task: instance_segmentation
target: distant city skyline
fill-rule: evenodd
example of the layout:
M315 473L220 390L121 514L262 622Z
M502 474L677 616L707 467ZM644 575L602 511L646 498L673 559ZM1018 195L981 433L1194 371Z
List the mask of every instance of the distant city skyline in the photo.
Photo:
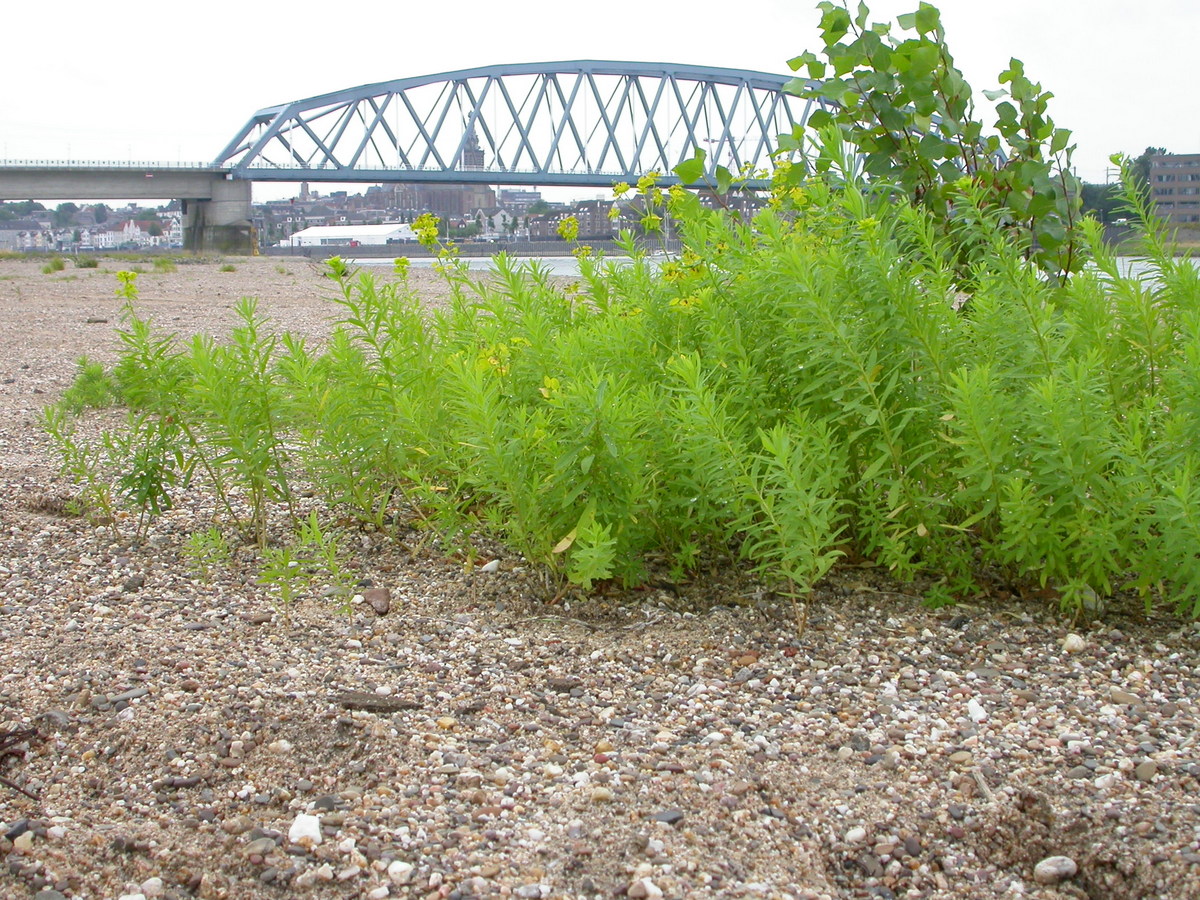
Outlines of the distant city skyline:
M54 28L45 29L45 10L23 3L6 12L8 33L26 37L5 43L10 78L0 94L0 158L209 161L255 111L263 107L363 84L490 64L583 58L693 63L787 73L786 59L820 47L816 3L751 0L730 16L728 4L699 0L648 10L644 4L617 0L593 10L539 0L524 0L518 17L507 4L462 0L447 19L446 8L363 1L333 29L313 14L328 8L314 3L266 4L215 2L196 15L188 7L132 2L118 15L101 3L64 0L55 6ZM1188 0L1057 0L1014 0L999 6L971 0L941 0L949 47L977 93L992 88L1011 55L1024 60L1028 74L1056 94L1049 108L1058 125L1074 130L1076 169L1085 180L1102 183L1110 174L1109 154L1160 146L1176 153L1200 151L1200 93L1191 89L1193 40L1200 31L1200 5ZM918 0L873 0L872 20L889 21L918 7ZM299 185L256 185L256 202L295 195ZM597 190L546 188L548 199L593 198Z

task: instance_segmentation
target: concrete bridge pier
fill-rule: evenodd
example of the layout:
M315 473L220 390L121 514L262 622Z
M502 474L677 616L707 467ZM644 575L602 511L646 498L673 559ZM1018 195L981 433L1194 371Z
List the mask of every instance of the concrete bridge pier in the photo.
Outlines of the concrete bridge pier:
M201 199L183 199L184 246L191 251L205 253L251 254L256 253L256 239L251 222L251 182L246 180L213 180L211 184L211 196Z

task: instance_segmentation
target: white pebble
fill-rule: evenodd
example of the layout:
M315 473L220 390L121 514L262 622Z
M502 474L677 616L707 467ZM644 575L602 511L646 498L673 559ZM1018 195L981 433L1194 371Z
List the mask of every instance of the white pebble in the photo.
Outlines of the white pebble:
M322 837L319 816L301 813L297 815L289 830L288 837L290 842L307 847L319 845L322 841Z
M399 860L395 860L389 864L386 871L389 879L395 884L400 885L407 884L411 879L414 869L412 864Z
M1062 649L1067 653L1073 653L1082 652L1086 647L1086 641L1078 635L1071 633L1062 640Z
M861 843L866 840L867 834L867 830L859 825L850 829L845 836L845 840L849 843Z
M1037 883L1046 885L1055 884L1061 881L1074 876L1077 871L1077 865L1073 859L1063 856L1053 856L1044 859L1037 864L1034 871L1034 879Z
M976 723L983 723L988 717L987 712L979 701L974 698L970 698L967 705L968 713L972 721Z

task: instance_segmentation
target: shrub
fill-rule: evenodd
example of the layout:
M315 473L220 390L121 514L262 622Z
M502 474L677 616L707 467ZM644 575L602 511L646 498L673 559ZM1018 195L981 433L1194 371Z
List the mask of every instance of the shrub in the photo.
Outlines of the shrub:
M45 274L51 274L65 270L65 261L60 257L53 257L42 268L42 272Z
M96 257L80 256L75 257L75 268L94 269L99 267L99 261Z

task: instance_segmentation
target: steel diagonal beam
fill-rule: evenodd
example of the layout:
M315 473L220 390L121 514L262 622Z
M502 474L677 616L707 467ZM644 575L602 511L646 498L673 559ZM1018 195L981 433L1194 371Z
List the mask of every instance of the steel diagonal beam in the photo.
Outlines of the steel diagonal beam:
M588 79L598 106L602 121L607 129L607 135L596 165L597 169L603 170L603 165L608 153L609 148L612 147L622 173L632 175L631 166L626 163L616 139L616 128L613 120L608 115L608 102L601 95L593 73L589 73ZM614 96L620 88L621 84L625 82L625 91L621 103L628 94L628 76L624 76L617 84L613 91ZM621 104L619 103L617 109L617 120L619 120Z
M482 106L488 94L499 79L489 76L473 109L473 114L476 118L496 161L497 168L503 169L500 148L497 144L487 118L483 115ZM474 122L470 125L473 129Z
M646 168L641 161L641 155L647 138L652 136L658 151L658 155L661 165L660 174L667 174L673 168L668 158L666 149L659 135L655 118L660 100L667 82L662 78L658 79L658 87L652 104L647 102L642 86L640 77L634 77L636 90L646 116L646 121L638 138L633 156L636 165L642 169ZM660 167L653 165L648 168L657 169Z
M533 149L528 140L528 136L521 126L520 118L521 114L513 101L507 85L503 80L499 80L499 89L511 116L511 124L501 139L501 143L507 143L509 136L516 130L518 137L518 146L511 165L515 170L519 165L522 154L528 149L531 160L534 159ZM536 81L527 93L521 105L522 110L536 86Z
M374 117L370 124L366 126L366 117L361 115L361 105L359 109L359 113L365 126L364 134L350 159L349 168L357 167L359 160L369 143L373 146L382 162L384 158L378 147L374 142L374 129L380 125L383 115L391 101L391 95L387 95L382 104L376 103L376 98L366 98L366 102L371 106L374 112Z
M391 146L404 164L408 164L406 155L401 147L398 136L384 117L383 119L383 113L390 105L396 94L389 93L383 103L383 106L379 113L378 127L382 128L390 141ZM371 100L374 106L375 101Z
M547 86L550 75L544 73L536 80L536 94L533 107L523 125L518 125L530 151L530 159L532 166L535 171L545 172L549 171L549 155L540 161L533 149L533 145L528 140L530 128L535 123L539 108L544 101L549 111L548 91Z
M714 91L714 100L723 126L720 141L728 146L733 165L732 172L740 172L741 166L741 160L732 133L731 114L736 114L745 83L738 85L730 106L730 115L726 113L719 94Z
M441 113L433 129L432 134L435 143L440 138L442 129L453 105L458 98L458 91L461 83L457 80L449 83L450 89L442 106ZM461 163L460 157L453 157L449 166L442 163L443 168L450 170L458 170Z
M310 125L308 120L301 118L296 120L301 129L306 132L315 145L318 150L324 153L326 161L331 162L335 168L344 168L337 161L333 153L316 133ZM326 136L334 131L341 117L335 119L334 125L330 129ZM313 119L314 124L317 119L323 118L328 114L332 113L332 109L329 112L320 114ZM343 106L343 115L346 109Z
M454 159L461 161L467 142L476 122L480 120L480 105L486 97L492 81L489 76L477 101L468 81L463 82L458 86L471 102L471 109L464 127L462 137L455 152ZM486 121L483 127L490 140L490 135L487 131Z
M416 168L423 168L432 153L438 164L443 169L447 168L426 128L426 122L417 113L406 93L401 91L397 94L407 109L420 135L425 140L425 151L418 162Z
M554 134L547 156L548 161L557 153L561 137L565 128L569 125L579 153L579 159L585 168L590 168L588 163L586 143L581 137L571 113L578 95L579 88L583 81L583 73L577 73L569 98L564 98L557 76L553 78L554 87L559 100L563 107L560 120Z
M757 124L759 129L758 140L754 150L754 159L770 158L770 141L769 137L770 127L769 123L774 121L776 113L782 94L778 92L764 94L751 90L749 95ZM762 105L770 100L770 108L764 120Z
M331 135L336 129L336 136L328 144L336 150L349 126L356 118L362 121L366 121L361 112L362 100L347 106L338 120L330 130Z
M685 100L679 87L679 79L672 77L671 81L680 108L681 116L685 126L686 133L693 151L699 148L700 139L696 136L696 128L703 102L703 82L694 82L689 100ZM701 96L701 102L696 105L694 114L691 113L691 102L695 100L698 91Z

